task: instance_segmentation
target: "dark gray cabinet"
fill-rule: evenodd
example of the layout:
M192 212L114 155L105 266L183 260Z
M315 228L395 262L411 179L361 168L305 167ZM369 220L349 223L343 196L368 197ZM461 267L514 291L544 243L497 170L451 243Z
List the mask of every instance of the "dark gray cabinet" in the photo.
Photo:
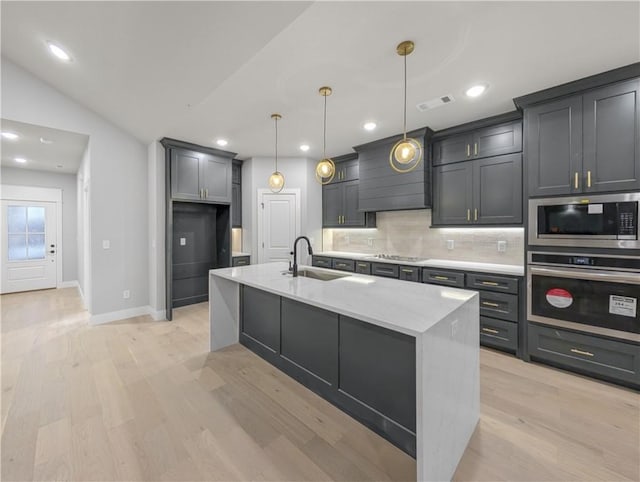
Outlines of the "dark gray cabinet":
M332 259L332 268L338 270L351 272L355 272L355 261L348 259Z
M230 203L232 195L231 190L231 163L229 159L205 153L179 149L172 149L171 156L171 195L174 200L194 200L221 203Z
M399 266L399 279L407 281L420 282L421 280L421 270L419 267L411 266Z
M237 228L242 228L242 200L241 177L241 165L238 161L233 161L232 168L232 199L231 203L232 221L232 227Z
M491 225L513 225L522 223L522 154L515 153L472 161L442 165L434 168L434 195L433 226L482 224Z
M246 338L258 344L272 353L278 353L280 350L280 319L281 315L280 306L280 297L270 293L247 286L242 286L241 293L241 320L240 333L241 339Z
M334 177L330 183L330 184L338 182L350 181L359 179L359 162L357 153L353 153L337 157L333 159L336 167L336 171Z
M405 173L399 173L390 168L389 157L391 148L402 136L395 136L359 146L354 147L359 156L359 211L385 211L426 208L431 207L431 165L429 157L429 145L432 132L427 128L407 133L408 136L419 140L425 147L425 156L423 160L413 171Z
M358 209L358 202L359 180L349 180L351 181L337 182L323 186L322 203L323 201L323 227L375 227L375 213L367 213L363 212Z
M637 389L640 385L640 346L632 343L626 343L537 324L529 323L528 331L529 351L532 360L542 361L563 368L631 386Z
M332 268L332 259L333 258L314 255L312 257L312 266L314 266L326 268Z
M525 108L524 116L526 129L525 152L530 196L545 196L597 192L610 192L640 189L640 79L635 79L591 90L575 95Z
M522 123L518 120L454 135L435 141L433 145L433 165L439 165L518 152L522 151Z
M399 266L389 263L382 263L373 262L371 265L371 275L386 277L398 279L399 277Z
M371 263L368 262L358 261L355 264L355 272L359 274L371 275Z
M234 267L245 266L250 265L250 256L246 256L242 255L244 256L233 256L232 261L232 266Z

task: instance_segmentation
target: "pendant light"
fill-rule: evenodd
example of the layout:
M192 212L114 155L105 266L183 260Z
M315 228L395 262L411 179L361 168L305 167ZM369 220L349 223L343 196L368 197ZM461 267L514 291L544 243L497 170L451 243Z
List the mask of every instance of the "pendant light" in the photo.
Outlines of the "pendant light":
M335 165L332 159L326 157L326 110L327 96L332 95L332 88L325 86L319 89L319 93L324 97L323 136L323 157L316 165L315 175L318 182L324 185L330 183L335 174Z
M403 138L394 145L390 153L389 161L391 166L396 172L401 173L409 172L416 168L422 159L423 155L423 148L421 144L418 140L407 137L406 129L407 95L407 67L406 69L407 56L413 52L415 44L411 41L404 41L397 45L397 53L404 58L404 107Z
M275 121L275 170L270 176L268 181L270 189L273 193L278 193L282 191L285 183L285 179L282 173L278 171L278 121L283 117L279 114L275 113L270 116Z

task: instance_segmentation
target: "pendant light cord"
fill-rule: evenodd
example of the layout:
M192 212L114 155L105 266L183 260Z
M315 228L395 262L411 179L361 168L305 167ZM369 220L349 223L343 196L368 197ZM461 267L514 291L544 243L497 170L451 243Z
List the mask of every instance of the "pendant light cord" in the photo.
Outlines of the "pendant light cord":
M403 56L404 60L404 108L403 127L404 139L407 139L406 129L407 107L407 55L405 49L405 55Z
M326 117L327 95L325 92L324 97L324 102L323 133L323 159L326 159Z
M278 122L278 118L276 117L274 118L275 122L275 171L278 172L278 164L277 166L278 158L278 128L277 124Z

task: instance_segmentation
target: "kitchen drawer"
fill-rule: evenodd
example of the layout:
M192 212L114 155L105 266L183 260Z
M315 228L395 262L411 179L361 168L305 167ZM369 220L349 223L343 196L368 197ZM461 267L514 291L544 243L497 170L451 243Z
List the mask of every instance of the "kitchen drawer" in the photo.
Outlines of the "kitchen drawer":
M332 268L338 270L353 272L355 271L355 261L353 260L341 259L333 259L332 262Z
M515 295L484 291L480 291L480 315L516 322L518 321L518 297Z
M518 294L518 279L516 278L477 273L469 273L467 276L467 280L466 287L479 290L487 290L514 294Z
M250 265L250 256L237 256L232 258L232 265L233 267Z
M371 274L373 275L394 278L398 279L399 275L399 266L387 263L371 263Z
M496 348L502 349L515 352L517 348L517 323L480 316L480 340L481 344Z
M371 263L367 262L357 261L355 264L355 273L370 275L371 273Z
M312 266L322 267L327 268L332 268L332 258L326 257L317 256L313 256L312 259Z
M640 349L638 345L610 340L588 335L566 331L552 327L537 325L530 322L528 331L529 351L531 358L550 362L567 368L615 379L636 385L640 385Z
M419 267L411 266L399 266L399 279L403 280L416 282L420 282L420 273L421 269Z
M465 273L448 271L428 268L423 268L422 273L422 282L427 283L451 286L460 288L464 288L465 282Z

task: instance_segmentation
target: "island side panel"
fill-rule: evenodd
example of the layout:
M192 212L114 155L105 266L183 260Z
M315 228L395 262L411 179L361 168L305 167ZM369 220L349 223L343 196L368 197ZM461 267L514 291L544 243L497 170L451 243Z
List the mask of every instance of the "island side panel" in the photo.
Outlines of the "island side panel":
M417 384L417 481L432 481L451 480L479 420L480 409L479 376L479 296L474 296L462 306L448 315L426 332L416 338Z
M213 275L209 275L209 308L210 330L210 351L215 351L230 345L238 343L239 337L239 303L240 299L239 292L239 283Z

